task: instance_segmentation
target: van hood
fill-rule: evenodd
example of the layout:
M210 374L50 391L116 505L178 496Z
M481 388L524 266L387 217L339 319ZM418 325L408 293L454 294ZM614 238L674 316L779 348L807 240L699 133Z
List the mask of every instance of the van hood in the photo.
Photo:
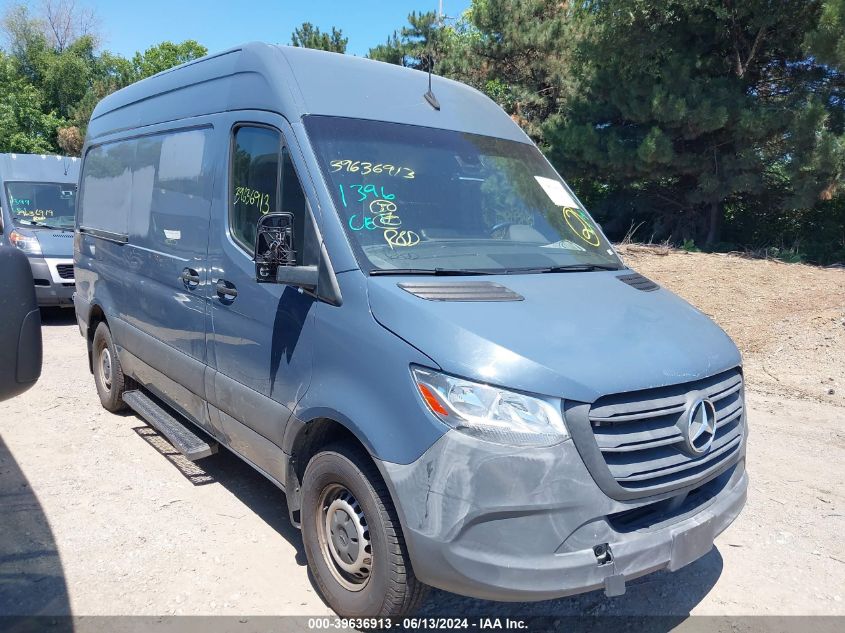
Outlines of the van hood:
M512 275L457 278L368 276L369 301L373 315L380 324L430 357L445 372L505 387L591 403L602 395L687 382L709 376L741 364L741 354L728 336L704 314L664 288L646 292L622 282L618 277L633 271L614 271ZM433 283L445 285L470 281L495 282L522 296L523 300L481 301L431 301L412 294L398 284Z
M34 229L31 227L24 227L35 235L41 247L43 257L62 258L72 259L73 255L73 240L74 234L72 230L65 231L58 229Z

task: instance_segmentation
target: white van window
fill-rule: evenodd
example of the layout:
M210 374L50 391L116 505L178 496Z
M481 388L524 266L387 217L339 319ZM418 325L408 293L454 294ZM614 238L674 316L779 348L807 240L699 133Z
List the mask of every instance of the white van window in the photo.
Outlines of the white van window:
M8 182L6 188L11 207L11 216L14 223L19 226L39 226L56 229L65 228L73 228L75 216L76 185L72 183L14 182Z

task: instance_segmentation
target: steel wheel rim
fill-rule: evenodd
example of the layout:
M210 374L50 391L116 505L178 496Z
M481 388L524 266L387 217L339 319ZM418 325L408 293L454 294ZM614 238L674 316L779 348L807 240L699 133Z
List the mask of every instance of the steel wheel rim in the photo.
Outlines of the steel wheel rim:
M362 591L367 585L372 575L373 557L368 524L362 508L350 491L342 485L333 484L326 487L321 493L318 505L320 513L317 522L318 538L322 555L327 566L337 581L348 591Z
M98 365L101 381L106 389L110 391L112 383L112 372L113 366L110 352L108 347L104 347L101 351Z

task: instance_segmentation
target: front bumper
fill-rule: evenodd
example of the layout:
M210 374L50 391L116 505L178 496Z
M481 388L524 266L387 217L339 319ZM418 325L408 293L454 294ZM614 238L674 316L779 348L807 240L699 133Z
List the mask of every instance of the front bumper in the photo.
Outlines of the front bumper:
M400 516L416 576L423 582L451 592L490 600L515 601L550 599L603 588L614 594L624 589L624 581L661 569L673 571L701 557L712 548L714 539L737 517L745 503L747 486L744 438L739 461L719 476L693 489L634 501L615 501L603 493L593 481L572 441L541 449L520 449L481 442L454 431L447 433L418 460L408 465L380 463ZM612 560L598 560L594 548L608 544Z
M65 258L60 259L39 257L30 257L29 259L33 274L38 305L42 307L73 307L72 299L75 289L74 279L62 279L57 270L57 264L72 264L72 260Z

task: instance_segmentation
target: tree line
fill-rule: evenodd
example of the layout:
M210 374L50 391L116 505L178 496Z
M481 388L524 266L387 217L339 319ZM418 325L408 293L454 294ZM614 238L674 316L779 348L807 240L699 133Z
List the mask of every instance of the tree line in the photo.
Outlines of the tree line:
M721 250L757 248L786 259L828 264L845 260L845 0L473 0L469 9L459 16L438 16L435 12L411 13L408 20L367 53L370 58L451 77L476 87L504 107L571 183L613 240L631 234L639 241L667 241L690 248ZM16 3L8 8L1 24L7 42L0 56L0 73L7 89L0 95L0 151L80 153L90 113L99 99L128 84L207 53L197 41L163 42L128 58L101 49L96 18L70 0L44 0L36 12ZM326 32L306 22L292 32L290 44L344 53L349 41L337 25Z
M101 49L99 27L95 13L71 0L44 0L35 11L25 2L8 5L0 23L5 42L0 54L0 81L4 87L0 94L0 152L37 153L61 153L79 156L90 116L98 101L109 94L144 78L206 54L206 48L193 40L176 43L165 41L129 58Z
M474 0L464 14L447 19L432 12L409 14L407 23L369 51L369 57L454 78L474 86L498 102L531 137L573 186L613 239L633 233L635 239L722 250L755 247L786 259L827 263L845 261L845 0ZM344 47L326 47L313 40L312 46L343 53Z

